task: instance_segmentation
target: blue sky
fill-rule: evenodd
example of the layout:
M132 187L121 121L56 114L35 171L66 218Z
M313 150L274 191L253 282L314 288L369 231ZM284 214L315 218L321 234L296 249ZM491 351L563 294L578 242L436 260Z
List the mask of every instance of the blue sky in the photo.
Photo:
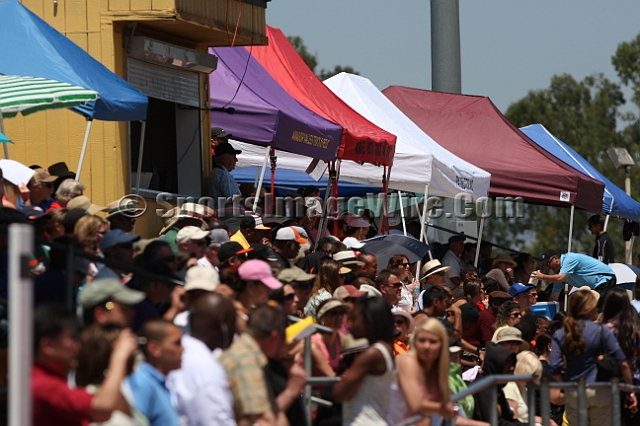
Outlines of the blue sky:
M600 72L617 81L611 58L620 42L633 40L640 32L640 0L460 0L462 83L463 93L489 96L503 112L515 101L525 96L529 90L547 88L554 74L568 73L579 79L594 72ZM272 0L267 7L267 24L283 29L285 35L300 35L311 52L318 54L319 68L331 69L336 65L349 65L368 78L381 90L392 84L431 89L430 34L430 0Z

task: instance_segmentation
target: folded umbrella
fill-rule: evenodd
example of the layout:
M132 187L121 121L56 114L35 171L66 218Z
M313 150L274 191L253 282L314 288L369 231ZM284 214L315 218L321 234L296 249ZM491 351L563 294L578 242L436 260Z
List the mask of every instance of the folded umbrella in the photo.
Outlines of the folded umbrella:
M392 256L399 254L405 255L411 264L423 259L431 250L430 246L412 237L401 235L385 235L378 236L362 241L365 245L361 250L375 255L380 269L384 269Z

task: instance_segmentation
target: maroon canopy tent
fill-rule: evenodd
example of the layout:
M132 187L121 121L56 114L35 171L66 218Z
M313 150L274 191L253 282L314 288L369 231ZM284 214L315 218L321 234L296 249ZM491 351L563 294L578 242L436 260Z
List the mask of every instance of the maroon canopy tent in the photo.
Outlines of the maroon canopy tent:
M505 118L488 97L452 94L398 86L391 86L382 91L396 106L425 132L446 149L465 160L491 173L490 190L491 197L522 197L526 203L569 207L573 206L595 212L601 211L604 185L567 165L541 148Z

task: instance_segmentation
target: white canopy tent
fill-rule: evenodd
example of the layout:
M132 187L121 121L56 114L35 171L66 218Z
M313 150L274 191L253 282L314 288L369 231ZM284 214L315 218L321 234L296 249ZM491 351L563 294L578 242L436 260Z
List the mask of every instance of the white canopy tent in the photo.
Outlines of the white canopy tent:
M352 108L368 120L385 130L396 135L397 139L394 161L389 180L389 188L412 192L425 193L427 185L429 194L446 197L453 197L461 193L467 193L475 199L488 195L490 174L466 162L443 148L420 129L396 107L366 78L345 73L341 73L325 81L326 85L339 97ZM360 164L350 161L342 161L340 168L340 180L371 185L380 185L383 173L382 168L367 164ZM238 149L244 151L239 156L238 167L262 166L264 161L264 150L249 144L234 142ZM277 154L279 167L302 171L306 171L311 161L308 157L301 156L280 151Z

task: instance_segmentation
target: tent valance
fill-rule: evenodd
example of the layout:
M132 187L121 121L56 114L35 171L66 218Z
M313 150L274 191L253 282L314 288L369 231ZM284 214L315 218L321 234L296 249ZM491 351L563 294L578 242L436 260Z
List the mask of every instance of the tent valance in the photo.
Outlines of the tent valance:
M301 154L308 157L329 161L336 160L343 131L342 127L310 110L293 99L244 48L221 47L223 48L210 48L209 52L218 57L218 69L210 75L211 126L220 127L232 134L234 139L264 146L271 146L278 150Z

